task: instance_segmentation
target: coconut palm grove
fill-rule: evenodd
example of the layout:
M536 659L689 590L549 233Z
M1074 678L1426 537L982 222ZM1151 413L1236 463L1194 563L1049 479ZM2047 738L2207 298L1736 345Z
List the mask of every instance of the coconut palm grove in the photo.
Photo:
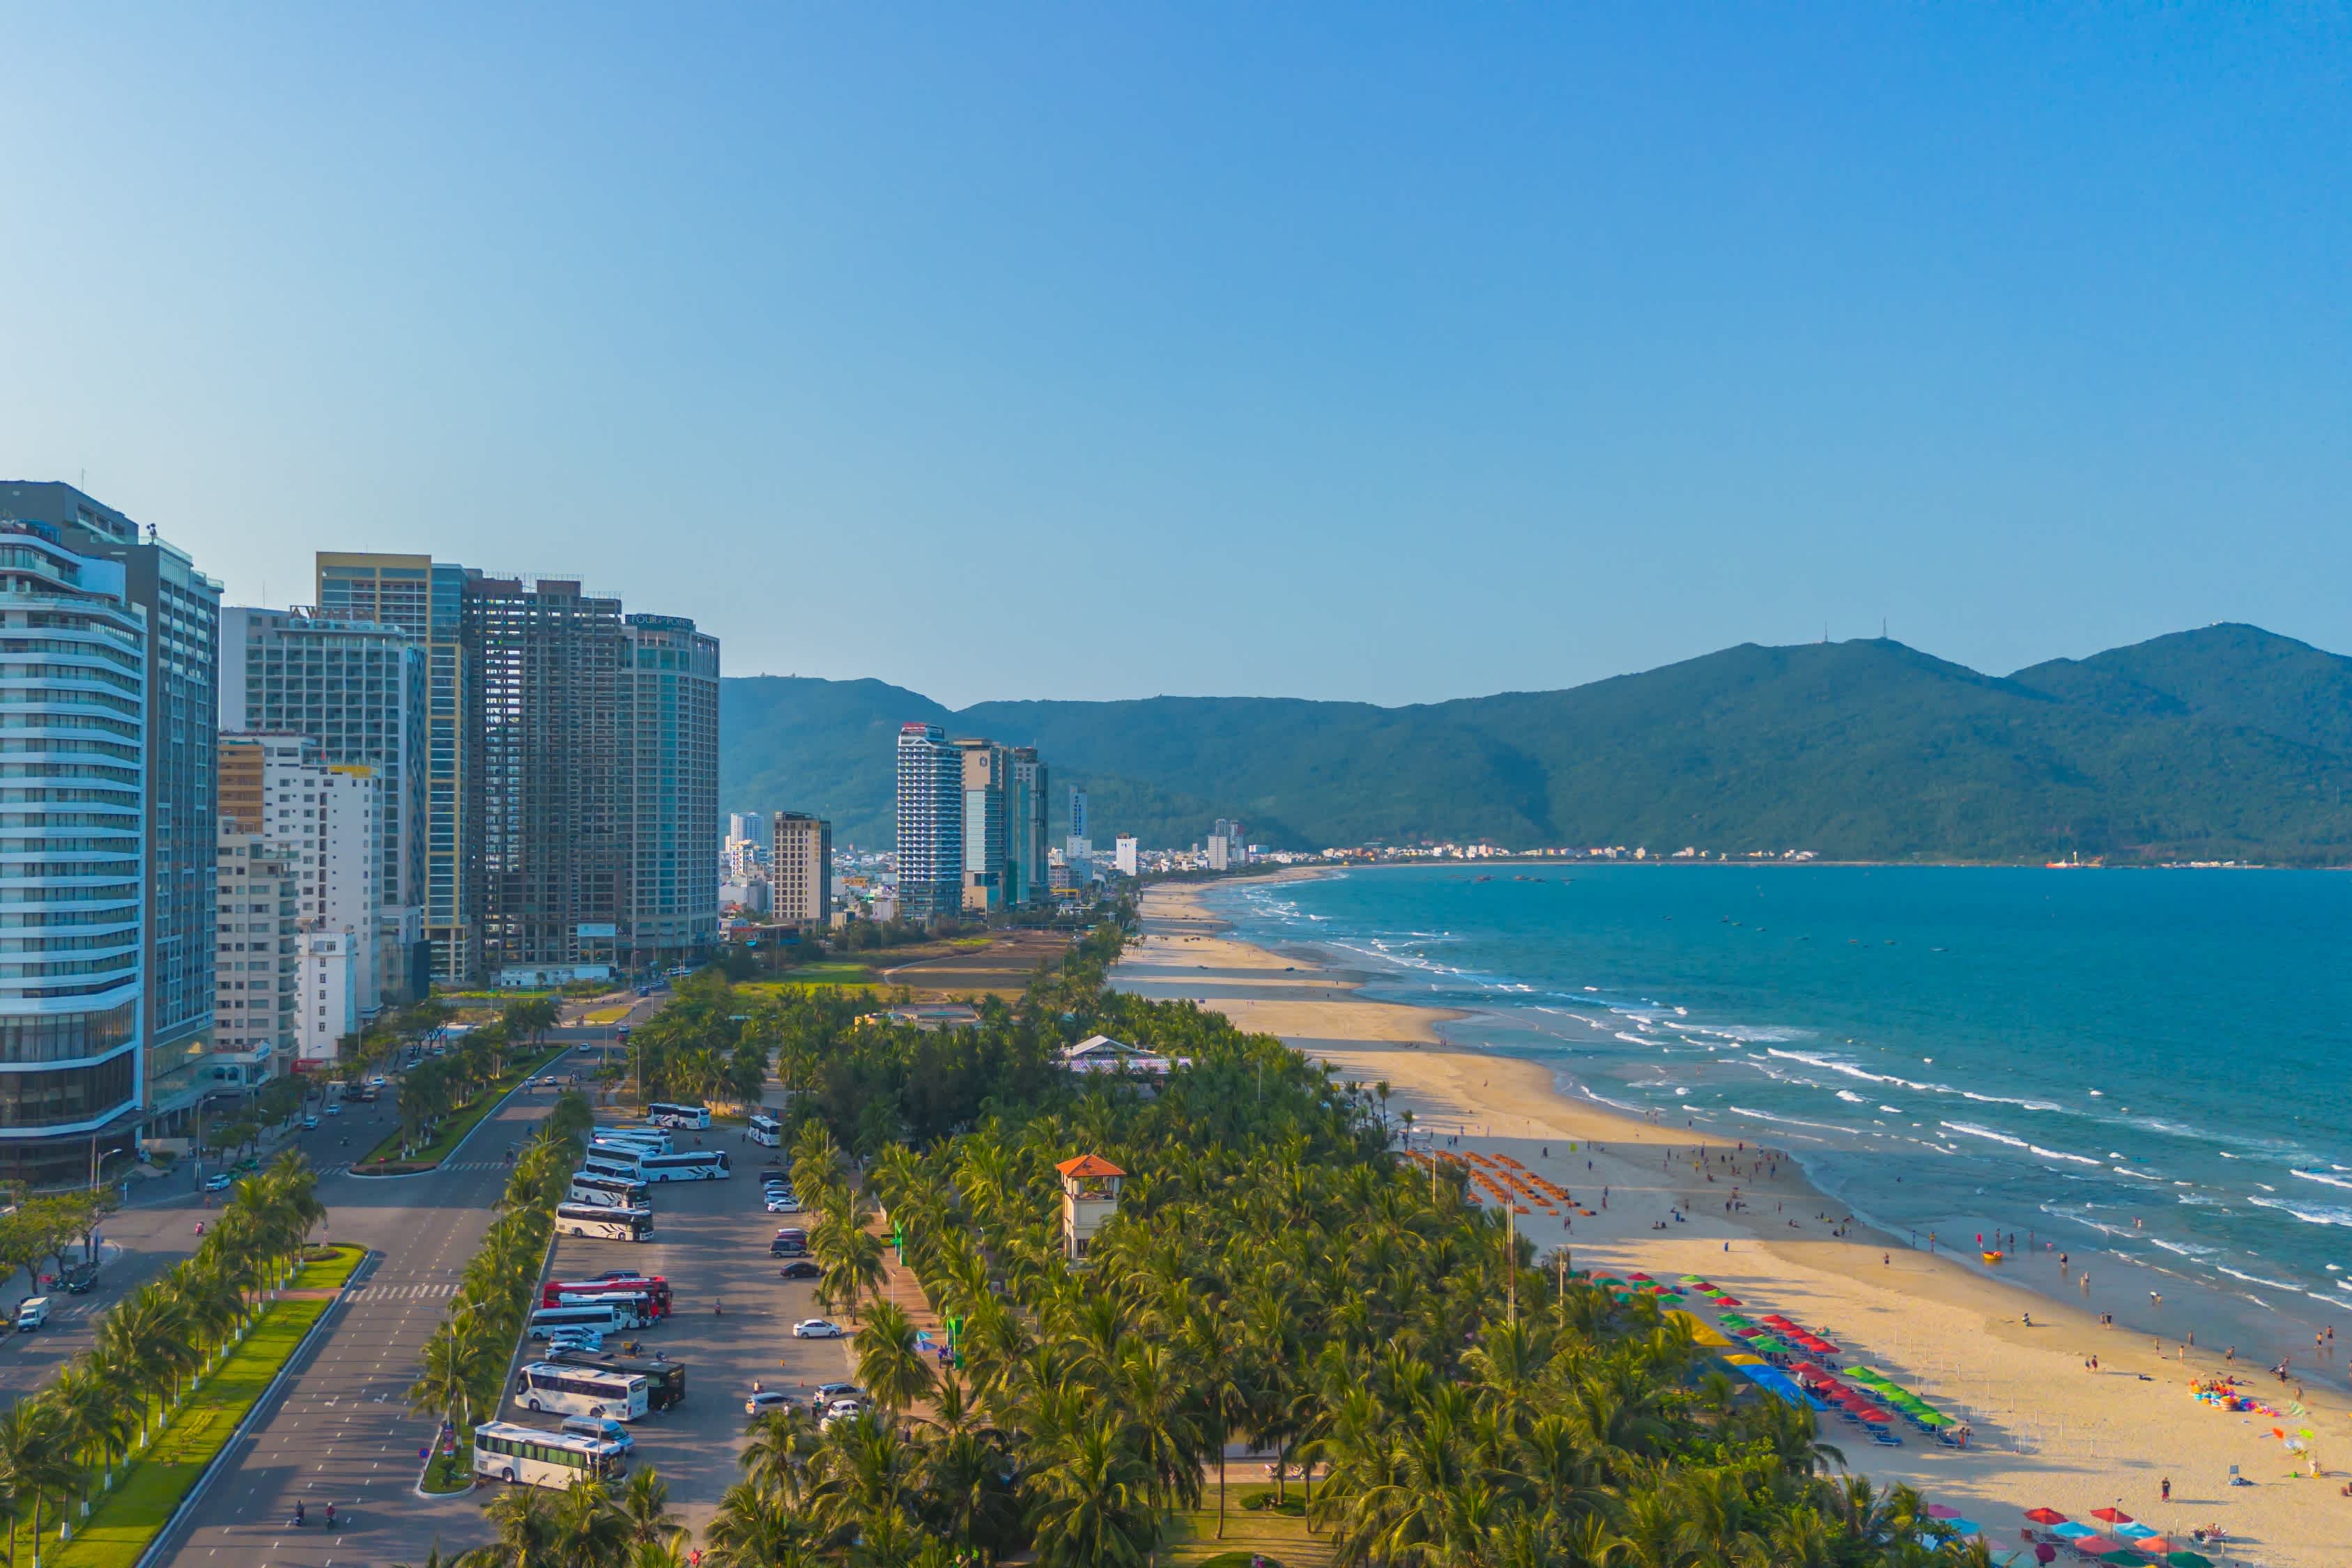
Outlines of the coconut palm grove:
M470 1568L701 1563L710 1568L930 1568L1022 1560L1066 1568L1139 1568L1153 1562L1178 1514L1229 1521L1235 1443L1274 1457L1275 1492L1251 1500L1295 1515L1349 1568L1750 1568L1989 1563L1982 1542L1954 1541L1912 1493L1848 1474L1805 1410L1731 1383L1648 1298L1625 1298L1534 1253L1460 1185L1399 1159L1376 1095L1190 1004L1145 1001L1106 986L1126 930L1114 920L972 1029L932 1034L859 1017L866 1005L814 992L758 1016L743 1034L768 1037L794 1108L793 1175L812 1209L823 1300L859 1313L855 1359L874 1408L828 1424L790 1407L752 1418L740 1479L698 1542L669 1523L658 1475L642 1468L622 1489L512 1489L488 1511L496 1538L455 1558ZM548 1205L583 1118L562 1112L516 1173L503 1220L417 1387L418 1404L462 1423L491 1398L543 1233L529 1212ZM1056 1166L1084 1152L1127 1173L1117 1211L1076 1266L1067 1258ZM1057 1067L1064 1046L1100 1030L1184 1061L1160 1086L1117 1074L1077 1079ZM926 1353L905 1310L877 1298L893 1247L952 1336L951 1359ZM678 1048L693 1049L685 1019L743 1017L717 992L681 998Z

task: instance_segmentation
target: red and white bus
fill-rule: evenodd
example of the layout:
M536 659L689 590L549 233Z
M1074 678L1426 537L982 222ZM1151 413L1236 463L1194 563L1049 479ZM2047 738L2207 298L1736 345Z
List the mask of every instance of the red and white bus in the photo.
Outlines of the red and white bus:
M608 1277L584 1280L550 1280L543 1284L541 1306L549 1307L570 1303L596 1294L642 1296L649 1300L656 1321L672 1313L672 1292L665 1276L648 1277L617 1273Z

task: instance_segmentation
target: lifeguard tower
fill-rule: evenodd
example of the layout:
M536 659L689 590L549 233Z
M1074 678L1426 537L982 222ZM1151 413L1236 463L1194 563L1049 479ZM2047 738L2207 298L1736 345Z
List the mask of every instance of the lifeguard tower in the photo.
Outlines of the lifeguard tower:
M1127 1173L1097 1155L1086 1154L1057 1164L1064 1194L1064 1222L1066 1259L1075 1264L1085 1260L1099 1227L1116 1214L1119 1184Z

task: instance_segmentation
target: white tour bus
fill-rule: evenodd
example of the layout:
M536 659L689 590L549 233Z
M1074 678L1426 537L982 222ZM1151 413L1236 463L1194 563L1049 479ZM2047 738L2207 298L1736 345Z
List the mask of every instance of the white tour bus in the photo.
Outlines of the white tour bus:
M702 1105L657 1102L647 1107L647 1120L653 1126L694 1131L708 1130L711 1124L711 1116L707 1107Z
M632 1208L646 1207L646 1188L644 1183L631 1179L590 1173L584 1170L574 1174L565 1201L572 1204Z
M772 1148L781 1146L782 1127L780 1121L762 1113L753 1113L749 1119L747 1135L751 1142Z
M563 1203L556 1209L557 1233L575 1237L629 1241L646 1241L655 1233L652 1210L637 1207L618 1207L599 1204Z
M604 1175L619 1175L631 1180L636 1179L635 1165L651 1152L639 1145L597 1142L591 1145L584 1154L582 1169Z
M646 1147L657 1152L667 1152L674 1146L673 1139L667 1130L651 1127L618 1127L599 1125L592 1128L591 1142L626 1143Z
M625 1422L644 1417L647 1411L648 1380L642 1375L591 1367L532 1362L517 1370L514 1392L517 1402L534 1413L551 1411L561 1414L611 1418Z
M532 1311L528 1318L528 1335L533 1339L545 1339L550 1330L562 1327L583 1327L604 1335L614 1334L626 1326L628 1311L625 1303L606 1302L601 1304L586 1303L541 1308Z
M726 1179L731 1175L731 1161L726 1150L710 1149L647 1155L639 1161L637 1168L639 1178L648 1183L686 1180Z
M556 1301L559 1306L604 1306L614 1310L622 1329L635 1331L653 1327L657 1319L651 1297L640 1291L631 1291L625 1282L615 1282L612 1289L586 1289L557 1291Z
M614 1479L626 1468L627 1450L616 1443L502 1422L485 1422L476 1427L474 1445L474 1470L477 1477L566 1490L582 1479Z

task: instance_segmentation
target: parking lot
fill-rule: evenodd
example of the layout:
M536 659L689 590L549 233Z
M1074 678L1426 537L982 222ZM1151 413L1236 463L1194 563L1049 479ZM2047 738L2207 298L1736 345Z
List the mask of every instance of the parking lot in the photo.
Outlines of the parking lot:
M818 1315L813 1281L784 1282L767 1247L779 1226L806 1224L806 1216L765 1214L758 1173L780 1154L718 1128L700 1135L707 1146L728 1148L734 1172L727 1180L659 1183L650 1186L655 1236L644 1243L559 1237L550 1279L578 1279L622 1268L667 1278L674 1296L674 1313L650 1330L618 1336L641 1340L645 1352L687 1363L688 1394L682 1405L634 1423L635 1466L656 1466L668 1485L671 1502L698 1531L709 1521L723 1491L740 1479L736 1458L744 1445L744 1399L756 1378L768 1388L805 1395L822 1384L851 1380L848 1341L796 1341L789 1333L793 1321ZM510 1388L500 1419L552 1428L561 1419L551 1413L535 1416L513 1404ZM692 1148L693 1134L680 1134L679 1147ZM533 1341L525 1360L544 1349Z

